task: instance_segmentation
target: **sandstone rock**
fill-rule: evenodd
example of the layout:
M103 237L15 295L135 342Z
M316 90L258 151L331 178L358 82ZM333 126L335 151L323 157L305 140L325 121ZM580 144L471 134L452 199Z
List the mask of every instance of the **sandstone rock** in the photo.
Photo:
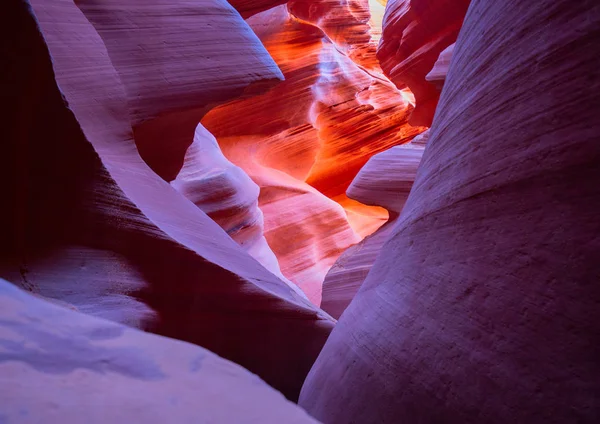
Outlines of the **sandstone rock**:
M12 58L2 70L5 102L14 106L1 118L6 137L0 148L1 191L6 205L0 209L3 241L0 247L0 276L42 296L63 301L84 312L111 319L149 331L196 343L255 372L290 398L297 397L300 385L333 325L333 320L315 307L282 280L275 277L232 240L213 220L156 174L143 161L136 150L127 109L127 97L101 38L78 8L69 0L34 0L30 2L11 0L3 12L10 25L2 25L2 51Z
M368 207L348 198L345 193L353 178L372 155L398 144L405 143L425 129L406 125L412 107L404 92L397 90L388 80L374 76L357 65L334 44L319 27L290 15L284 5L251 17L247 20L284 74L286 80L266 93L216 107L203 118L202 124L215 135L224 154L230 161L243 169L261 188L259 203L265 217L265 237L278 258L283 274L301 287L312 301L319 305L323 279L327 271L342 252L383 224L388 214L381 208Z
M470 0L390 0L387 4L383 24L383 34L377 53L377 57L384 72L399 88L408 86L415 96L416 106L409 122L414 125L431 126L439 97L439 90L425 79L443 50L456 41Z
M187 150L183 167L175 180L170 184L189 199L218 224L253 257L274 274L283 279L277 259L268 245L263 233L264 227L263 213L258 207L259 188L242 169L234 165L224 157L215 138L200 123L196 129L193 142Z
M372 40L370 20L371 16L368 0L290 0L287 4L291 14L322 29L327 36L345 55L369 69L376 69L380 71L375 54L377 46Z
M352 300L367 276L374 262L382 247L387 240L397 220L391 219L376 231L342 253L326 274L323 284L321 308L338 320Z
M242 17L247 18L255 14L287 2L287 0L228 0L231 5L240 13Z
M153 335L56 306L33 297L0 278L0 381L5 390L0 401L0 415L5 423L82 423L128 423L135 422L158 423L170 422L187 423L317 423L304 412L258 378L241 367L223 359L203 348L179 341Z
M145 0L142 6L138 0L75 0L77 4L96 29L104 41L111 60L124 85L128 98L136 143L142 157L156 173L168 181L174 179L182 165L185 153L192 140L197 123L207 109L219 103L241 95L260 91L282 79L281 73L252 31L225 0Z
M600 119L600 55L600 3L563 0L530 2L473 0L454 51L452 64L415 184L394 230L363 285L333 331L303 386L299 404L325 423L359 422L480 423L596 423L600 409L600 372L597 348L600 344L600 256L598 211L600 207Z
M393 147L372 157L357 175L347 191L349 197L364 204L381 206L388 210L390 218L386 224L354 246L346 250L337 260L326 276L323 285L323 295L321 307L335 318L339 318L358 290L366 277L382 247L391 232L411 190L424 149L421 145L411 143Z
M439 56L432 69L426 76L426 80L434 84L440 92L444 84L447 75L453 52L455 44L451 44L451 45L442 51Z
M430 129L429 129L418 135L411 140L411 144L416 147L424 147L427 143L429 139L430 133Z
M374 205L383 207L388 210L392 218L397 217L401 212L412 187L423 153L424 147L410 143L395 146L383 152L373 156L360 171L347 190L347 195L351 198L367 205Z

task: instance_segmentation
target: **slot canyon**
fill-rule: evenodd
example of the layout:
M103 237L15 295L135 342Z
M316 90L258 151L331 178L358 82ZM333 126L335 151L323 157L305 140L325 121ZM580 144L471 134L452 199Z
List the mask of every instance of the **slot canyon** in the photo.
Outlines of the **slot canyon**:
M412 424L598 423L600 416L600 4L597 0L5 0L1 6L2 111L0 242L0 423L237 423Z

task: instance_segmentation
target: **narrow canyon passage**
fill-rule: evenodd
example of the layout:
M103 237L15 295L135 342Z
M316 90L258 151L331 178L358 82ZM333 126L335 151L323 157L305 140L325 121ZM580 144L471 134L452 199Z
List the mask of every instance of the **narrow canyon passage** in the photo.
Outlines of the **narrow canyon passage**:
M600 220L600 97L600 3L594 0L142 0L5 0L0 7L0 79L5 110L0 116L3 135L0 152L0 423L273 423L376 424L383 423L596 424L600 415Z
M285 80L264 94L230 102L212 109L201 122L217 139L224 154L231 162L240 167L260 186L259 206L264 215L264 234L280 265L282 273L304 291L310 300L318 306L321 302L322 284L326 274L342 252L379 228L389 218L386 209L373 205L366 205L348 197L345 192L359 170L371 156L395 145L404 144L427 128L410 126L407 121L413 109L410 90L404 85L399 90L382 73L375 55L382 22L382 5L376 2L311 2L293 1L250 17L247 21L283 73Z

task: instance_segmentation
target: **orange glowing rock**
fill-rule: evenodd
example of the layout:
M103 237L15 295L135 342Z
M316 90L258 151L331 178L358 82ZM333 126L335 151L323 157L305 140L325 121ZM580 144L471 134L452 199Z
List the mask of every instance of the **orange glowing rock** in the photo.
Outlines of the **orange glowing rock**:
M408 86L416 98L416 107L410 119L411 124L429 126L431 125L441 90L426 80L426 76L431 70L442 51L456 40L469 4L471 0L390 0L387 4L383 25L383 34L377 53L381 66L386 75L400 88Z
M288 8L280 6L254 16L247 20L283 73L285 80L266 93L245 99L236 100L217 107L206 114L201 123L216 137L225 156L245 171L261 188L259 203L265 218L265 237L279 261L283 274L301 287L313 303L320 304L322 279L338 256L347 248L374 231L386 221L388 212L381 208L365 206L348 198L344 193L360 169L372 155L408 141L426 128L409 126L407 120L413 108L406 93L399 90L385 78L358 65L340 49L339 45L351 46L369 41L369 11L367 6L364 17L338 31L333 42L330 36L337 21L333 18L320 22L324 30L303 18L317 19L318 13L298 19L301 2L292 2ZM320 2L316 10L330 17L348 10L339 2ZM334 5L333 13L324 13ZM352 32L358 26L365 30Z
M368 0L292 0L288 2L289 12L298 18L311 23L321 28L330 40L347 56L368 68L378 68L377 60L375 56L377 44L372 39L370 22L371 18Z

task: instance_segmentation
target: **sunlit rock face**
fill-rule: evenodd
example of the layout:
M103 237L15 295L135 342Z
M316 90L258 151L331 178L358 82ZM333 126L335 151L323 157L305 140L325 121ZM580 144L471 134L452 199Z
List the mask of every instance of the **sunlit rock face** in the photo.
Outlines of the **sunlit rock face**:
M363 285L338 322L303 386L299 404L324 423L397 423L597 423L600 406L600 368L597 361L600 338L600 256L598 211L600 207L600 96L600 3L559 0L530 2L473 0L454 50L454 56L415 183L397 223Z
M411 142L403 145L393 147L372 157L357 175L347 191L348 197L364 204L380 206L388 210L389 218L388 222L374 233L368 236L358 244L348 249L340 256L326 276L323 285L323 297L321 307L335 318L339 318L358 290L366 277L382 247L394 226L411 190L424 150L424 145Z
M367 69L381 72L375 55L378 41L380 37L384 6L374 0L292 0L287 3L290 12L298 18L311 23L322 29L327 36L343 53L357 64L363 66Z
M6 103L15 106L0 118L7 135L0 147L0 182L5 202L1 215L0 276L34 293L80 311L167 336L194 343L247 367L292 400L298 396L300 386L333 325L333 320L310 303L295 286L275 276L228 236L226 232L187 197L195 193L183 184L184 195L151 170L138 153L132 127L142 116L153 122L152 114L136 114L134 97L138 95L150 102L145 106L161 116L169 116L169 128L177 129L173 104L182 105L182 121L189 121L188 112L198 119L196 106L202 106L203 97L172 102L170 95L183 90L178 79L171 80L173 93L166 81L151 99L148 91L134 91L145 83L135 84L133 75L126 76L125 59L109 49L86 17L71 0L10 1L2 11L14 28L1 37L2 49L11 59L1 71ZM239 71L240 79L233 82L238 88L278 78L277 68L243 20L238 17L221 29L233 40L251 40L254 46L235 57L238 63L258 66ZM145 3L146 23L172 37L169 24L179 22L168 13L173 2L152 12L155 4ZM136 62L138 77L154 78L156 63L149 57L145 73L144 61ZM221 165L241 178L240 187L252 187L247 179L221 161ZM189 161L197 160L196 146L182 150L181 164L187 149ZM184 168L177 183L190 182L194 175ZM214 72L198 79L203 84L222 76ZM189 73L188 63L180 57L177 62ZM233 9L215 2L215 11ZM162 70L172 76L179 74L174 67ZM224 71L233 59L225 54ZM202 89L189 86L190 93L202 93ZM188 147L193 142L193 130L187 143ZM165 153L166 163L175 157ZM162 148L168 153L168 138Z
M408 94L399 90L384 77L379 77L353 61L339 46L344 44L351 47L368 39L369 3L356 2L366 7L363 17L334 31L336 13L349 13L348 5L337 2L315 2L316 8L300 2L293 2L287 7L282 5L246 20L284 74L285 80L264 94L234 101L211 110L202 120L202 124L216 137L225 156L249 175L261 188L259 203L265 218L265 237L278 259L283 274L301 288L314 303L320 304L322 283L326 273L341 253L383 224L387 218L387 212L379 207L370 207L348 198L345 193L354 177L371 156L392 146L408 142L426 128L409 126L407 122L412 109ZM311 14L298 19L293 12L307 6ZM307 19L320 23L325 29L311 23ZM334 34L338 37L333 41L329 34Z
M408 86L415 97L416 105L409 122L414 125L430 126L436 109L440 91L435 85L426 80L426 76L431 70L442 51L456 41L470 0L390 0L387 4L383 24L383 32L377 53L377 57L384 72L399 88Z
M215 138L203 126L199 124L195 132L193 142L187 150L183 167L171 185L189 199L225 230L227 234L270 271L283 279L276 257L269 247L263 233L264 223L262 211L258 207L259 188L242 169L234 165L224 157Z
M83 422L92 423L163 423L167 422L264 423L317 423L301 409L287 400L255 375L201 347L151 334L56 306L35 297L0 279L0 338L2 342L0 373L5 390L0 401L0 412L5 423L30 423L41 422L74 424Z

